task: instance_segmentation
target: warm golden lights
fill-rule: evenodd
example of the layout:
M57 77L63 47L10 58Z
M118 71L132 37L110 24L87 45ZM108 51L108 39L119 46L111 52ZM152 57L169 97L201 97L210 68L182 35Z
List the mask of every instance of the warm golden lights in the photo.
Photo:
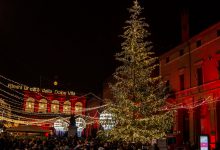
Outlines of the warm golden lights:
M34 106L35 100L34 99L30 97L30 99L29 97L26 101L26 105L25 110L27 112L34 112Z
M43 112L44 114L47 110L47 100L45 99L41 99L39 102L39 108L38 112Z
M67 114L71 114L71 105L70 101L65 101L63 105L63 113Z
M75 105L75 114L82 114L82 112L83 104L81 102L77 102Z
M59 101L57 100L53 100L51 103L51 112L54 113L58 113L59 111Z
M35 112L35 111L39 113L63 113L69 115L72 113L78 114L82 114L83 110L83 103L81 102L76 102L73 106L69 100L63 102L59 102L59 100L55 100L49 101L48 100L43 98L39 100L35 100L34 98L30 97L28 98L27 99L25 105L25 111L28 112Z

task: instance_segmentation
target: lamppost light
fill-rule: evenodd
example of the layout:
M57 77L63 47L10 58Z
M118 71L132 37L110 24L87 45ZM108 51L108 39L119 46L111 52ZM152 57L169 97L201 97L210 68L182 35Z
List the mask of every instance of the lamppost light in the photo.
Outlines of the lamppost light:
M57 83L59 82L55 81L53 82L54 86L57 86L59 84Z

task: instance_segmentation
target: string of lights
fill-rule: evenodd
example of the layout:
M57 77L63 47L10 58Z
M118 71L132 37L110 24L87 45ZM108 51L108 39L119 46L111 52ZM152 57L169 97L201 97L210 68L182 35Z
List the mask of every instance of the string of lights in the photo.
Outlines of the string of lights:
M59 117L55 117L50 119L41 119L29 118L17 115L15 115L11 114L9 119L9 117L1 116L3 117L2 120L3 120L16 123L23 124L39 124L47 122L52 123L56 120L60 118L60 115ZM82 117L86 118L99 119L94 117L83 115L75 115L78 116L84 116ZM64 118L68 119L71 117L66 117ZM1 106L0 108L1 110ZM13 119L14 118L16 119Z
M9 111L18 112L16 113L25 114L31 114L31 116L35 115L36 117L37 115L35 114L37 114L42 117L42 113L34 113L22 111L18 108L16 109L11 109L7 111ZM54 116L55 114L55 116L60 115L62 115L62 113L57 114L51 113L47 114L49 113L45 114L43 114L47 116L50 115ZM19 118L22 118L22 117L23 116L19 116ZM87 117L91 117L89 116L84 116ZM28 117L23 117L23 118L27 118ZM18 115L14 116L17 117L17 116ZM96 107L99 108L101 107ZM33 118L31 117L31 119ZM93 116L92 118L94 118ZM28 119L30 119L29 117Z
M19 118L19 120L8 118L5 117L1 119L5 120L9 122L12 122L22 124L36 124L48 122L53 123L54 121L55 120L59 118L55 117L50 119L37 119L32 117L30 118L25 117L16 115L12 113L10 117L15 118ZM0 89L4 94L0 94L2 96L13 101L13 107L10 111L16 112L24 114L28 113L19 109L21 108L17 106L24 104L19 100L22 100L23 102L23 98L21 97L6 91L2 89ZM10 88L6 85L1 82L0 83L0 84L4 86L5 88L9 89L17 94L18 94L24 97L25 95L22 93ZM81 111L90 111L96 109L97 109L107 106L105 105L101 106L100 106L89 108L84 109ZM24 85L0 75L0 77L9 81L15 83L19 85L25 86L27 85ZM101 100L103 100L92 93L89 93L82 96L76 98L78 99L84 97L88 95L92 95L98 99ZM99 118L91 117L92 116L80 115L87 118L97 119ZM40 95L47 100L48 100L47 97L43 96L41 93L37 92L36 93ZM30 113L35 115L37 114L35 111L34 113ZM88 124L92 124L93 122L94 121L87 123ZM60 104L60 106L63 105L65 106L65 104ZM5 95L9 95L11 97L9 97ZM42 115L42 114L43 113L39 114ZM45 114L48 115L48 113ZM9 98L12 97L14 98ZM1 106L0 108L1 110Z
M189 103L187 106L181 105L183 104L178 104L174 107L173 108L169 108L169 110L174 110L186 108L184 109L193 109L202 105L202 103L203 105L206 100L207 102L207 98L205 101L203 101L200 103L196 105L192 106L191 107ZM16 111L15 109L14 111L22 113L26 113L27 115L27 112L22 111L18 110ZM32 114L36 114L34 115L38 114L42 115L42 113L30 113ZM95 109L103 107L101 106L95 108L91 108L91 109ZM45 115L56 115L54 114L48 114L48 113ZM168 108L165 108L166 111ZM212 101L214 102L217 100ZM102 106L104 107L107 105ZM209 96L208 98L210 98Z
M22 124L31 124L35 125L33 124L47 123L45 122L50 123L55 123L53 122L59 118L60 117L54 117L56 118L46 119L36 119L34 120L36 121L32 121L35 119L32 118L27 118L29 119L28 121L22 120L17 120L8 118L6 119L3 118L3 120L4 120L15 123ZM192 108L190 108L191 109L198 107L202 105L212 103L218 101L220 101L220 100L214 100L216 99L208 101L207 100L197 105ZM99 118L95 117L85 116L87 115L80 115L84 117L89 117L98 121L99 121ZM177 109L181 109L186 108L184 109L189 109L189 108L190 107L182 107L182 106L179 108L174 108ZM89 123L86 124L91 124L95 122L93 121ZM66 119L69 119L69 117L66 117ZM22 118L22 116L18 116L21 118ZM97 112L99 113L98 110Z
M180 106L182 109L182 105L184 104L180 103L176 104L168 103L167 101L167 104L172 106L173 108L171 109L178 109ZM1 75L0 76L1 77L9 81L19 85L26 86L28 85L21 84L17 82L7 78ZM89 93L82 96L83 97L84 97L90 94L94 96L100 100L103 100L92 93ZM37 92L36 93L40 95L47 100L47 97L43 96L41 93ZM83 111L87 111L95 109L98 109L96 108L90 108L86 110L81 110ZM59 104L59 106L62 106L66 104L64 104ZM19 92L18 93L23 95L24 97L24 94ZM4 86L8 88L8 86L3 84ZM21 99L23 98L18 98Z
M31 112L27 112L23 110L18 106L23 106L23 102L24 98L23 97L26 96L22 93L10 88L6 85L4 83L0 82L0 84L4 86L6 88L12 91L14 93L11 93L0 88L0 91L5 94L0 94L0 96L4 97L4 98L8 99L8 102L11 102L13 107L9 108L5 108L2 106L0 106L0 109L5 109L12 112L10 118L3 116L2 115L2 120L5 120L11 122L22 124L39 124L49 122L47 123L52 123L60 117L60 115L63 115L63 113L52 113L46 112L48 113ZM189 103L186 105L182 103L178 103L174 104L170 103L166 103L169 104L164 108L161 109L164 111L183 109L186 109L191 110L203 105L214 103L218 101L220 101L219 98L212 99L209 95L209 97L205 99L202 101L198 101ZM81 114L80 116L84 118L88 118L99 121L99 119L97 113L100 114L99 109L102 108L106 107L108 105L104 105L95 107L88 108L84 108L80 111L84 112L93 110L97 110L93 117L91 116ZM77 99L85 97L89 95L93 95L95 97L100 100L104 100L92 93L88 93L86 94L76 98ZM0 79L1 78L19 85L26 86L17 82L0 75ZM39 92L35 92L35 93L40 95L41 97L46 99L47 100L49 99L43 95ZM42 118L36 119L38 118L34 118L32 116L48 117L49 116L53 118ZM25 117L20 115L14 114L14 112L17 113L24 115L30 114L30 116L29 117ZM60 103L59 106L69 106L64 104ZM68 116L63 119L67 120L69 119L70 113ZM14 94L15 93L21 95L22 97L19 96ZM38 107L34 105L34 110ZM93 124L94 121L89 122ZM5 95L9 95L11 97L9 97ZM59 115L59 116L58 118L57 115ZM12 97L14 98L9 98Z
M85 97L91 95L95 97L100 100L104 100L102 99L94 94L95 93L88 92L90 93L85 94L81 96L77 96L76 99L80 99ZM22 84L10 79L5 77L1 75L0 74L0 78L2 78L8 81L16 84L22 86L29 87L29 86ZM34 92L39 95L47 100L48 100L47 97L46 97L39 92L37 91ZM4 84L4 86L10 89L7 85ZM18 92L19 94L23 94L24 93Z
M179 109L185 108L190 109L191 109L195 108L201 105L204 101L202 103L197 105L193 106L195 104L190 104L190 102L187 106L183 106L183 105L184 104L180 103L172 106L175 106L172 108L168 108L171 110L176 109L174 110ZM100 106L91 108L87 108L84 110L81 111L88 111L96 109L107 106L105 104L104 106ZM11 96L13 96L17 98L19 98L17 96L13 95ZM8 95L9 93L5 91ZM2 92L3 90L0 89ZM19 99L21 99L20 96ZM43 114L41 113L40 113L41 115ZM27 113L26 111L25 113ZM167 111L167 108L166 109ZM47 114L48 116L48 113Z
M56 117L48 119L40 119L28 118L21 116L17 116L19 117L19 121L18 119L14 119L10 118L4 116L5 117L1 116L3 117L0 117L2 121L3 120L10 122L22 124L39 124L37 125L44 123L53 123L58 119L62 118L66 120L68 122L69 122L69 118L71 117ZM76 115L76 117L90 118L95 119L97 120L98 118L93 117L89 116L81 115ZM24 118L23 120L21 119ZM90 123L86 123L89 124L90 124ZM90 122L92 123L94 122Z
M23 100L23 98L10 93L1 89L1 91L2 91L9 95L19 99L22 100ZM101 100L103 100L94 94L90 92L91 93L88 93L84 95L77 98L77 99L88 96L88 95L92 95L98 99ZM25 95L22 93L10 88L6 85L1 82L0 83L0 84L9 89L12 90L21 95L24 97ZM96 109L100 107L101 109L101 107L105 107L106 105L102 106L100 106L92 108L88 108L85 110L81 110L84 111L88 111ZM7 78L0 75L0 77L4 77L3 78L8 80L14 83L18 84L20 83L17 82ZM59 106L69 106L66 104L61 104L63 103L59 104ZM42 95L46 100L47 100L47 97L46 97ZM24 85L22 84L20 84L20 85Z
M11 103L12 101L13 107L13 111L26 114L39 115L46 115L46 116L51 115L64 114L62 113L54 113L44 112L46 113L42 112L28 112L21 110L21 109L20 105L21 106L24 104L19 102L15 102L14 103L15 99L8 97L2 94L0 94L0 96L5 97L3 98L9 99L8 103L9 102ZM89 108L84 108L80 111L82 112L85 112L94 110L102 108L108 106L106 105L100 105L102 106L98 106ZM38 109L38 106L34 106L33 109L34 111L37 107Z

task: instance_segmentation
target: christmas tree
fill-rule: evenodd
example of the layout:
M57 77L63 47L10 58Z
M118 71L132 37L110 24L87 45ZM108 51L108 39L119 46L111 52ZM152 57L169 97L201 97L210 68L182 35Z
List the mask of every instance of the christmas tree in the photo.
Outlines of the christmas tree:
M106 110L108 113L112 114L112 120L106 120L105 124L110 124L114 123L114 127L110 130L99 131L99 137L105 137L109 141L121 141L131 143L135 142L136 143L140 142L142 143L151 142L152 139L157 139L165 136L167 131L172 127L172 111L167 111L165 108L167 95L165 87L159 75L155 75L155 69L158 69L159 65L157 62L158 59L152 50L152 43L148 39L150 34L148 31L148 25L145 21L145 18L140 17L142 9L137 0L134 2L133 6L129 9L130 19L126 21L126 25L124 28L124 32L122 36L124 41L121 45L122 51L116 54L116 60L120 61L120 66L116 70L114 74L115 83L111 84L110 86L114 99L109 101Z

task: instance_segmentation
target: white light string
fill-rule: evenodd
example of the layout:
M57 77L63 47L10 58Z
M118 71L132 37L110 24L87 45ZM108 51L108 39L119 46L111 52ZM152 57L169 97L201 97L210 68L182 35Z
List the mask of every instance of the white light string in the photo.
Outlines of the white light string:
M24 104L19 103L15 103L13 102L12 111L19 112L19 113L28 114L35 115L44 116L42 115L46 116L53 115L51 116L58 115L63 115L63 114L67 115L69 114L61 113L55 113L45 112L47 113L39 112L28 112L23 110L22 111L20 106ZM108 106L106 105L101 105L103 106L99 106L90 108L82 109L82 111L80 112L90 111L102 108ZM5 97L3 98L9 99L8 101L10 104L14 99L8 97L2 94L0 94L0 96ZM37 108L37 106L35 107L32 109ZM12 101L10 101L11 99Z
M13 116L17 116L14 118L19 118L19 121L18 119L14 119L3 116L5 117L3 118L7 118L4 120L8 121L12 122L13 121L10 120L14 120L13 122L18 122L22 123L23 122L28 122L30 124L37 124L41 123L50 122L51 124L51 119L53 123L54 121L52 120L56 120L60 118L65 118L63 117L59 117L61 116L57 117L48 119L43 119L29 118L21 116L15 115ZM83 115L75 115L78 116L83 116L83 118L86 118L99 119L94 117ZM68 119L71 117L66 117L66 119ZM1 105L0 108L2 108ZM22 119L23 117L23 121Z
M100 100L102 101L104 100L100 98L93 93L90 92L86 94L76 98L76 99L80 99L85 97L89 95L91 95ZM9 95L19 99L22 100L23 100L23 98L10 93L6 91L0 89L3 93L4 92ZM6 85L1 82L0 83L0 84L9 89L12 90L21 95L26 96L26 95L22 93L10 88ZM91 111L89 110L97 109L99 107L105 107L105 105L101 106L100 106L92 108L84 108L82 109L86 109L82 111ZM44 96L37 92L34 93L40 94L40 96L44 97L47 101L51 101L47 99L48 98ZM59 104L59 106L68 106L70 105L63 104ZM9 79L7 80L12 81L17 84L19 84L19 83ZM4 79L8 79L7 78L4 77ZM1 74L0 77L2 77ZM21 83L20 85L22 85Z
M168 107L161 109L164 110L169 110L167 109L171 110L186 109L192 109L196 108L205 104L207 104L215 102L220 101L220 100L212 99L210 102L210 97L208 97L208 98L202 101L203 102L197 101L196 103L198 102L200 103L196 104L195 103L195 102L190 103L186 105L183 105L183 103L174 104L166 102L168 104L173 106L168 108ZM1 75L0 76L0 77L5 79L11 82L15 83L19 85L23 85L24 87L24 85L7 78ZM11 96L16 98L24 100L22 99L24 98L21 98L15 95L8 92L4 91L0 89L2 91ZM84 111L94 110L92 109L98 109L102 107L102 106L100 107L101 106L92 108L88 108ZM95 95L96 94L91 93L87 93L89 94L85 94L87 95L91 94L92 95L98 99L101 100L103 100ZM42 97L44 96L37 92L34 93L40 94ZM108 106L107 105L103 105L103 108L104 107ZM97 119L97 120L100 118L95 118L95 117L92 119ZM8 88L8 86L4 85L4 86ZM22 94L24 93L20 93L19 92L17 93ZM96 113L98 112L100 114L97 110ZM91 118L90 115L89 117ZM3 84L2 82L1 84ZM83 97L85 97L84 95Z
M204 101L203 102L190 109L196 108L197 107L201 106L201 105L204 105L204 104L209 104L209 103L217 102L217 101L220 101L220 100L216 100L216 99L210 101ZM55 118L51 118L51 119L44 119L44 120L41 119L41 120L39 119L40 121L35 121L34 123L40 123L40 122L42 123L42 122L48 122L49 120L54 120ZM91 119L96 119L96 120L99 120L99 118L96 118L95 117ZM12 122L17 122L20 120L17 121L16 120ZM185 107L182 107L178 109L181 109ZM23 121L24 123L25 121ZM30 121L29 124L30 124ZM85 117L85 116L84 116ZM57 118L57 117L56 117ZM33 119L33 118L32 118ZM22 121L21 121L22 122ZM27 121L26 122L27 122ZM92 122L93 123L93 122Z
M0 78L2 78L8 81L12 82L21 86L25 86L29 87L29 86L22 84L10 79L5 77L1 75L0 74ZM89 95L93 95L95 97L100 100L103 100L101 98L97 96L93 93L90 92L86 94L81 96L76 96L76 99L79 99ZM34 92L45 98L46 98L48 97L44 97L43 95L40 95L42 94L38 92ZM7 85L4 84L4 86L10 89ZM19 92L18 92L20 94L24 94Z

